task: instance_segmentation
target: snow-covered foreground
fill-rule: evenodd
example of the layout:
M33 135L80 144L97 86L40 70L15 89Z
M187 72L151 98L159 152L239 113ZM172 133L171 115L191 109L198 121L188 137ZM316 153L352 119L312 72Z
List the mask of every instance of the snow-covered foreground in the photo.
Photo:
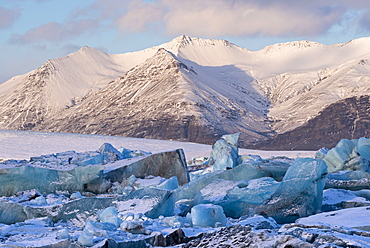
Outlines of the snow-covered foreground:
M212 145L207 145L195 143L174 141L150 139L130 138L124 137L97 135L81 134L59 133L35 132L25 131L0 130L0 159L28 159L33 156L39 156L43 154L49 154L73 150L77 152L92 151L96 150L104 143L109 143L118 148L123 147L134 150L138 149L155 153L182 148L185 152L186 157L188 160L196 157L209 156L212 149ZM316 151L264 151L258 150L240 149L239 154L244 155L250 154L259 155L263 158L268 158L274 156L287 156L292 158L301 157L313 157Z
M370 187L363 184L369 179L370 139L343 140L330 151L321 149L313 160L314 152L274 152L242 149L236 154L237 135L226 135L213 146L183 142L91 135L11 131L0 130L0 159L32 159L28 161L5 161L0 177L0 247L152 247L156 246L189 247L370 247ZM205 165L210 167L190 172L190 180L180 185L181 166L186 167L178 148L183 148L188 159L212 155ZM175 162L159 171L173 177L149 176L136 176L147 163L141 163L139 167L133 165L140 160L150 159L150 164L145 170L146 174L151 167L158 167L173 159L163 151L172 151L172 156L178 156L182 162L178 168ZM152 155L144 154L128 158L123 157L129 150L117 150L112 146L157 153ZM56 163L60 166L73 166L71 170L45 167ZM328 180L336 187L324 190ZM126 167L130 177L122 175ZM238 156L249 154L262 156ZM286 156L294 159L278 157ZM50 155L38 157L42 154Z

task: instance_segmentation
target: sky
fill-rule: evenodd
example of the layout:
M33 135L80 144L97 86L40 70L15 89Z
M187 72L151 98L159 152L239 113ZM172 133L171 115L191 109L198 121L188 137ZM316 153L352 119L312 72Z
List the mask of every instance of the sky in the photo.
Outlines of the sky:
M122 53L140 50L167 42L176 37L184 34L193 37L217 39L225 39L239 46L252 50L258 50L270 44L299 40L309 40L327 44L341 43L357 38L370 36L370 1L361 0L208 0L0 0L0 84L14 76L23 74L39 67L49 59L61 57L78 50L86 45L108 53Z

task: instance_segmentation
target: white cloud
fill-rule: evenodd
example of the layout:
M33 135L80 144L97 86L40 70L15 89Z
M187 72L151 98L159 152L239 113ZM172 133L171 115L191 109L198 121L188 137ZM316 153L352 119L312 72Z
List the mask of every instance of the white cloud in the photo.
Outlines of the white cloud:
M117 20L117 23L120 29L125 32L130 32L145 31L153 27L153 23L159 22L163 19L164 11L163 6L154 2L144 2L140 0L133 0L130 4L126 13Z
M312 37L324 34L340 23L344 23L349 10L356 12L370 7L370 2L358 0L349 1L339 0L318 0L308 1L286 0L266 0L262 1L252 0L183 0L179 1L173 0L157 0L151 1L133 0L117 21L122 32L144 32L149 30L154 24L161 25L165 33L172 36L183 34L207 37L232 36L238 37L251 35L274 36L301 36ZM370 25L365 24L366 17L362 16L351 23L365 29L370 30Z

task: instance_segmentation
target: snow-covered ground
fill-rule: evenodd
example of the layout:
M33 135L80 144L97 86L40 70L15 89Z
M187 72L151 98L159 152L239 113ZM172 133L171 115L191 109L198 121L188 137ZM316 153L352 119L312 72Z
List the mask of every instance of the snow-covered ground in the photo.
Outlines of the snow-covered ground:
M187 142L171 141L166 140L146 139L111 136L98 135L78 134L56 133L22 131L0 130L0 159L28 159L33 156L37 156L73 150L77 152L91 151L95 151L104 143L109 143L118 148L123 147L133 150L142 150L156 153L180 148L184 149L187 160L198 157L209 156L212 149L212 145L207 145ZM301 157L313 157L316 151L264 151L258 150L240 149L239 154L244 155L252 154L259 155L263 158L267 158L275 156L287 156L292 158Z

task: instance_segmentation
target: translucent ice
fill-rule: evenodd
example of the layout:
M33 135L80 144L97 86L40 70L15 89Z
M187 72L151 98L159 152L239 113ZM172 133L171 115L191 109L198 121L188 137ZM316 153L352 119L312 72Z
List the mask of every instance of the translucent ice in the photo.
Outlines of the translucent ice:
M213 165L214 170L224 170L228 168L233 168L237 165L239 156L238 153L238 149L237 144L239 137L240 133L235 133L237 134L228 135L224 135L220 140L216 141L212 148L212 150L210 158L210 164Z
M370 139L363 137L362 137L358 140L357 149L358 153L364 158L368 160L370 160Z
M117 229L116 225L112 223L108 222L96 222L91 220L87 220L85 225L85 229L95 236L105 236L107 235L107 231L116 231Z
M262 169L258 164L252 163L243 163L230 170L218 171L200 176L193 180L189 183L175 190L174 191L176 201L183 199L193 199L198 192L216 179L221 179L233 181L247 180L259 178L269 176L271 173Z
M112 162L123 159L124 158L122 154L115 148L110 144L109 143L105 143L96 151L99 152L103 157L103 164L108 164L106 163Z
M342 139L333 149L329 150L323 159L326 163L328 167L328 173L332 173L344 170L362 170L366 171L368 168L368 161L361 156L359 156L357 149L359 148L364 150L363 154L365 154L366 149L366 145L362 146L357 145L358 140L354 140ZM362 142L366 143L366 139L362 139Z
M87 246L88 247L93 246L93 234L92 234L87 230L86 229L82 231L78 239L78 243L83 246Z
M80 192L74 192L76 193L72 193L70 197L71 200L79 199L83 197L82 196Z
M324 161L320 159L302 158L297 158L288 170L281 183L279 186L269 199L263 202L263 205L258 206L255 211L259 214L273 217L278 223L291 222L298 218L314 214L321 208L323 191L325 184L325 176L327 173L327 167Z
M14 195L16 192L34 189L39 190L42 194L54 193L59 190L73 192L80 191L84 191L85 188L89 183L96 182L103 178L103 174L104 166L95 166L77 167L71 170L66 171L26 166L15 167L13 168L0 169L0 196L7 196ZM35 180L35 178L39 179L43 180Z
M114 224L117 227L119 227L122 221L118 216L118 214L117 210L113 207L109 207L103 210L98 211L98 217L101 222L106 222Z
M62 229L58 231L57 230L56 237L58 239L66 239L70 238L70 237L69 233L67 229Z
M208 204L201 204L194 206L191 210L191 212L192 222L194 226L207 227L215 227L219 224L223 226L225 226L227 221L226 217L223 211L222 207L216 205Z
M122 200L115 202L115 206L120 214L127 213L125 212L141 213L150 218L157 218L162 215L163 216L170 216L174 214L174 208L175 204L173 195L171 191L161 189L153 188L143 188L133 192Z
M275 192L281 183L277 182L272 178L267 177L246 181L246 185L238 185L238 187L235 187L227 192L227 200L219 203L219 205L223 207L225 214L229 217L238 218L242 216L250 214L250 210L261 204L266 200L270 198Z
M157 188L162 189L169 190L173 190L177 188L178 188L178 180L176 176L174 176L169 179L158 185Z

